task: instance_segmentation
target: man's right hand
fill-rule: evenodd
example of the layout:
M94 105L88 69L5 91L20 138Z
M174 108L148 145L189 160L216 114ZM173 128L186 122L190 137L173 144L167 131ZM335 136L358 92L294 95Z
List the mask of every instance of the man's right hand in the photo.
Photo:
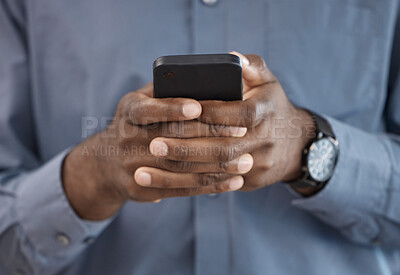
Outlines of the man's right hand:
M252 157L248 154L227 163L174 161L155 157L151 154L152 148L160 148L149 144L156 137L190 138L197 137L234 136L241 137L246 134L246 128L212 125L207 124L194 120L201 115L201 104L191 99L178 98L156 99L152 97L152 83L137 91L129 93L121 99L113 121L106 130L86 140L71 151L64 161L62 176L65 192L73 208L80 217L90 220L101 220L110 217L117 212L127 200L142 202L156 202L163 198L189 196L238 190L243 186L243 178L240 174L245 174L252 168L253 162ZM163 175L152 179L146 171L153 168L164 169Z

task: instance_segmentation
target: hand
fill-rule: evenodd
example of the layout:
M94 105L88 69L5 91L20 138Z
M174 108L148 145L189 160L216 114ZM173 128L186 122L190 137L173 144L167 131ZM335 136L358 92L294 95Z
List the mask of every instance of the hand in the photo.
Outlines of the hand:
M155 139L152 143L163 150L154 149L154 154L161 158L178 161L226 163L247 153L251 154L254 160L254 165L250 172L244 175L245 183L241 190L246 191L254 190L281 181L288 181L298 178L301 174L301 160L302 150L314 135L314 124L310 115L306 112L293 106L286 96L278 80L269 70L261 57L254 55L246 56L236 53L242 60L243 66L244 100L239 102L201 101L202 113L198 120L211 124L248 127L247 134L242 138L221 137L209 138L194 138L182 140L164 137ZM152 173L158 174L155 168ZM213 151L219 153L205 153Z
M240 137L245 135L247 128L211 125L193 120L201 115L201 106L196 100L179 98L171 99L152 99L152 85L150 84L135 92L131 92L122 98L119 104L113 121L106 130L90 138L74 148L66 158L63 165L63 183L66 194L72 206L80 217L91 220L101 220L111 216L128 200L144 202L151 201L157 201L163 198L185 196L232 191L241 188L243 184L243 178L239 175L250 171L253 162L251 156L246 155L240 159L233 159L220 163L200 163L187 160L171 160L154 157L150 152L154 153L154 146L149 149L150 141L158 137L174 137L177 141L195 137L220 136ZM158 173L151 172L157 168ZM161 148L160 154L165 150ZM156 141L151 144L156 145ZM138 185L138 180L142 186Z

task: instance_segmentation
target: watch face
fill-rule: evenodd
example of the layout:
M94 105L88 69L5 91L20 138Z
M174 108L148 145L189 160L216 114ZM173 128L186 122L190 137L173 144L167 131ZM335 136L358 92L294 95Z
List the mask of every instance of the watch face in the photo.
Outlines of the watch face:
M316 181L321 182L327 181L332 175L334 170L337 154L338 153L335 144L328 138L323 138L313 143L308 154L307 160L307 164L310 176Z

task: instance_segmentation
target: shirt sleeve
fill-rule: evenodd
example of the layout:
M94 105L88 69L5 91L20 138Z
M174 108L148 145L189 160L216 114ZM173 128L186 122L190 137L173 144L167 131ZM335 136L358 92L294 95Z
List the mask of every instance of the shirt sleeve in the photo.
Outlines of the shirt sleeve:
M350 239L359 243L368 244L382 244L400 248L400 115L400 28L400 24L398 19L394 41L392 59L388 89L388 96L385 114L387 132L383 134L377 134L369 133L332 118L327 117L340 143L340 156L333 176L327 185L317 194L308 198L297 198L292 202L295 206L311 212L325 222L333 226Z
M35 131L32 119L32 107L30 103L30 89L28 63L28 45L26 41L23 6L20 0L4 1L0 2L0 159L0 274L12 274L16 273L33 274L54 274L67 265L92 242L95 237L109 224L110 220L99 222L91 222L80 219L72 209L64 192L61 180L61 169L64 158L68 151L61 152L51 160L44 163L40 159L35 140Z

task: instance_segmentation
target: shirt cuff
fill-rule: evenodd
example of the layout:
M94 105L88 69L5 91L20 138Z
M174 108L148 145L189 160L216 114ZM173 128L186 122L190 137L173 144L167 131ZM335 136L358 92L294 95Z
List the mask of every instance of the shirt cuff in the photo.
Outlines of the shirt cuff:
M111 221L113 218L98 222L86 221L78 217L70 205L68 200L64 192L61 179L61 169L65 156L69 153L68 149L55 157L40 168L31 173L29 173L19 185L17 192L16 208L19 221L23 231L27 236L36 251L45 256L57 257L78 253L94 240Z
M384 213L388 194L387 190L390 179L390 160L383 144L376 135L369 134L363 131L331 118L327 117L334 131L339 143L340 149L338 161L333 176L325 187L315 195L310 197L298 197L293 200L292 204L297 207L311 212L322 220L335 227L343 230L343 233L355 240L360 242L373 241L379 233L379 229L378 225L374 220L374 216L378 214Z

